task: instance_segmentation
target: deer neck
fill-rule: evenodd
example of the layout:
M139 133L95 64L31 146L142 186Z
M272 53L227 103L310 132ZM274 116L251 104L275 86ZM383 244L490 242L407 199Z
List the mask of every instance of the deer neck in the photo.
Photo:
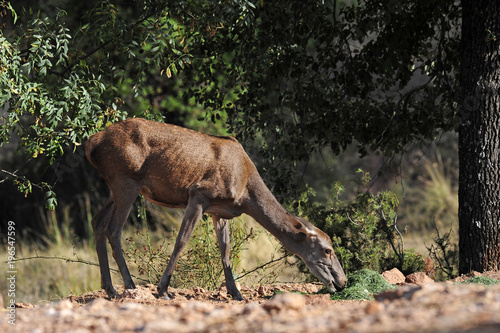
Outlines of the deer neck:
M296 254L293 244L293 236L297 234L297 228L299 221L282 206L260 178L259 178L249 191L250 198L246 213L256 220L261 225L280 241L288 251Z

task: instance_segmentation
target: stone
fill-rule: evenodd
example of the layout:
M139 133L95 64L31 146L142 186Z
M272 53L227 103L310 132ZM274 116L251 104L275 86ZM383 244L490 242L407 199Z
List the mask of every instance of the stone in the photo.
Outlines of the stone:
M122 300L127 299L137 299L135 300L143 299L141 300L148 299L155 299L155 298L150 289L142 288L138 288L134 289L126 289L118 298Z
M193 290L194 293L198 295L206 293L206 290L200 287L194 287Z
M269 288L265 287L267 286L260 285L258 288L258 293L260 296L264 296L268 294L269 292Z
M376 301L371 301L373 302L369 302L365 309L365 313L370 315L375 314L383 310L384 309L384 305L380 302Z
M275 295L272 299L267 302L263 304L263 308L267 311L270 312L274 310L278 311L287 310L295 310L297 311L302 309L305 305L305 298L303 295L294 293L285 293L283 294L279 294Z
M393 268L393 269L383 272L382 275L389 284L396 285L401 284L405 282L405 277L397 268Z
M434 283L434 281L430 278L423 272L416 272L418 273L413 273L407 276L406 279L406 283L421 285L429 283Z
M397 299L403 299L410 300L416 292L418 292L421 288L420 286L412 285L407 285L409 286L405 286L390 290L385 291L375 295L374 297L377 301L381 302L388 301L393 301Z
M15 308L24 309L29 309L34 308L37 306L30 303L18 302L15 303Z
M305 304L308 305L327 305L331 302L330 298L330 294L315 294L313 295L303 295L305 299Z

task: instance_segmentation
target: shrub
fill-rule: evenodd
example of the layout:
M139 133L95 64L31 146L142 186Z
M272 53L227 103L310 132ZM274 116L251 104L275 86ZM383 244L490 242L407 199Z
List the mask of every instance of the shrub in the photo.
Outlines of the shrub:
M451 279L458 276L458 245L451 240L453 231L452 227L446 234L440 234L438 227L435 225L436 234L433 238L434 242L431 246L427 247L430 256L436 264L436 280L444 280Z
M397 196L388 190L374 194L368 192L368 186L371 180L367 173L359 170L361 188L363 189L352 201L340 199L344 188L340 183L336 183L332 190L332 200L325 205L314 202L314 192L310 190L304 192L301 199L294 207L299 214L305 216L314 224L329 235L332 239L336 253L346 272L353 272L365 268L380 271L394 267L408 271L423 268L423 257L419 256L414 252L405 251L403 247L403 238L397 226L397 219L396 208L399 202Z
M224 279L220 252L217 239L212 221L205 215L195 229L186 247L181 253L171 283L172 287L183 288L197 286L212 290L217 288ZM158 284L170 258L171 244L164 241L159 243L151 241L149 230L146 223L145 231L136 231L136 237L127 237L128 249L124 252L128 260L136 264L140 275L144 276L149 283ZM239 264L239 256L247 242L254 240L257 235L252 229L248 230L243 224L238 221L234 221L228 225L231 237L230 259L233 269Z
M426 258L422 254L418 253L413 249L405 249L403 255L405 256L401 264L400 257L394 253L390 255L381 262L380 270L387 270L396 267L402 272L405 276L417 272L421 272L426 270Z

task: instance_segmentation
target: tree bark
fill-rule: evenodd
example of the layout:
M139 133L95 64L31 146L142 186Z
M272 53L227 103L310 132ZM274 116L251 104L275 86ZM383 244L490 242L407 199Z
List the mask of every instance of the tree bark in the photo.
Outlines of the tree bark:
M459 245L460 273L467 273L473 270L477 271L496 270L500 269L500 2L496 0L462 0L462 59L460 80L461 88L461 121L459 131Z

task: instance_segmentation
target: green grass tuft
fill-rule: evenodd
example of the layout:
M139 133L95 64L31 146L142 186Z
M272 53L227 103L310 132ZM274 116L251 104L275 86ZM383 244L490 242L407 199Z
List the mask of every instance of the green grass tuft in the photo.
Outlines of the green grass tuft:
M459 285L466 284L481 284L487 286L491 286L500 283L500 281L496 279L491 278L482 276L475 276L470 279L460 282L455 283Z
M371 270L363 269L350 274L348 277L347 288L330 296L332 300L374 300L374 294L376 294L386 290L394 289L395 287L387 282L380 274Z

